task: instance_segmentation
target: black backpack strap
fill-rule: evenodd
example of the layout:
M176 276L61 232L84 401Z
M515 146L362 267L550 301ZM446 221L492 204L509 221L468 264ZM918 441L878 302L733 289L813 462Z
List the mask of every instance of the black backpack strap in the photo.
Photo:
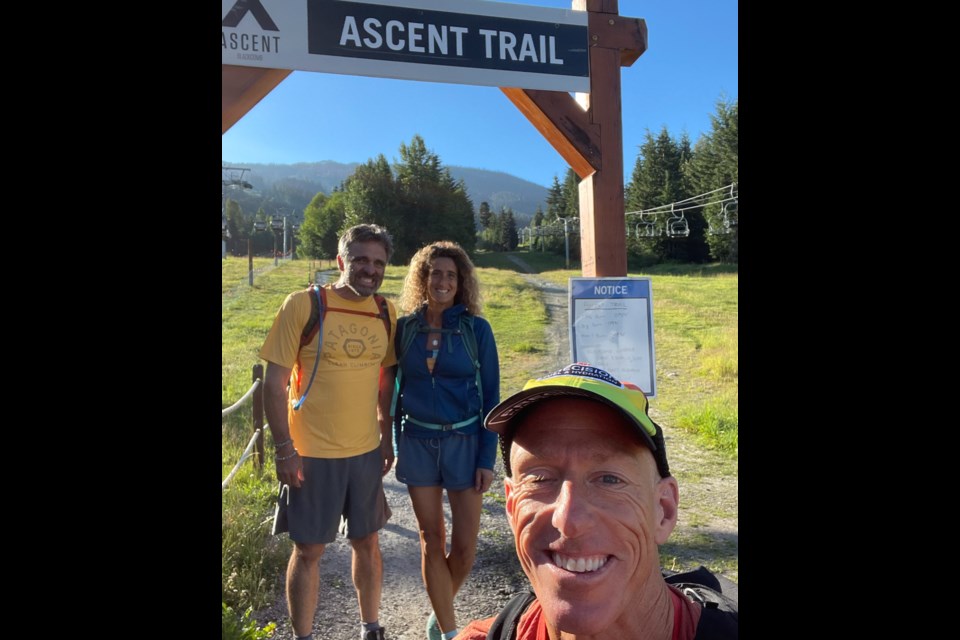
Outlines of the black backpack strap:
M487 634L487 640L515 640L519 619L536 597L532 590L518 594L513 597L495 619Z
M722 589L719 579L705 567L701 565L700 567L694 570L678 573L663 571L664 578L667 583L676 585L682 583L693 583L705 586L719 592L723 590Z
M681 573L671 573L663 571L665 581L677 588L690 600L701 605L702 611L694 640L736 640L738 636L738 592L737 585L721 576L717 576L702 566L697 569Z
M738 620L738 613L734 611L726 611L719 608L704 607L695 633L694 640L737 640L739 631Z

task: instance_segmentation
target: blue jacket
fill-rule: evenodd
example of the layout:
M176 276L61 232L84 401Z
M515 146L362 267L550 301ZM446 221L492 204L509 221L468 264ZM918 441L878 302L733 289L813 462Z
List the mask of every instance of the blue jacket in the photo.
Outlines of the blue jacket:
M480 413L480 398L477 388L475 368L469 356L462 336L444 333L432 375L427 366L428 349L426 344L428 333L418 333L402 361L398 363L402 370L402 412L420 421L435 424L451 424L460 422ZM489 321L476 315L473 325L477 343L481 382L483 390L483 410L479 420L456 431L461 434L479 434L480 439L477 468L494 469L498 439L496 434L482 427L482 420L499 402L499 364L497 348ZM429 429L404 420L402 431L410 437L433 438L450 437L453 433ZM443 328L459 329L459 315L467 313L465 305L459 304L443 311ZM419 324L427 326L423 307L415 313ZM401 354L401 337L398 330L396 340L397 356ZM398 320L398 327L402 327L408 315Z

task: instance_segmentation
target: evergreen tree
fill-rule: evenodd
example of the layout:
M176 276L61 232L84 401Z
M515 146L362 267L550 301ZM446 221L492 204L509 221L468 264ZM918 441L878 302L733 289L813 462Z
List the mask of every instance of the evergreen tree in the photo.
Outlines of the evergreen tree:
M300 242L304 254L312 258L323 259L335 259L338 249L339 235L344 228L345 214L345 195L343 191L335 191L328 197L321 192L317 194L304 211L304 220L299 233Z
M344 183L344 217L343 230L357 224L374 223L386 227L394 239L395 244L403 239L405 227L401 218L399 188L395 182L391 168L385 157L381 153L377 158L357 167L355 171Z
M579 217L579 178L572 168L568 167L563 186L563 196L562 217Z
M448 239L458 242L467 253L472 253L476 246L476 225L473 204L469 197L466 186L463 180L455 180L448 168L444 168L441 179L441 191L439 195L443 202L444 208L439 211L439 221L436 239Z
M698 194L725 188L733 184L737 185L736 191L717 193L711 200L726 199L703 209L706 228L705 239L712 259L728 262L738 262L737 200L732 195L738 191L738 101L726 102L721 99L717 104L716 114L711 115L712 131L704 136L695 145L691 160L685 168L691 190Z
M625 192L625 207L627 211L639 211L676 203L696 194L689 193L689 182L685 176L684 168L690 154L688 137L684 136L679 143L674 140L665 126L655 138L648 129ZM646 221L652 221L657 235L651 237L635 235L627 245L630 252L650 253L658 261L669 259L687 261L691 255L706 255L702 250L691 251L691 245L703 244L702 236L693 236L687 211L672 211L668 208L664 208L654 216L629 216L628 220L634 231ZM691 230L691 235L685 236L670 235L679 232L685 227Z
M391 167L382 155L360 166L344 183L344 227L363 222L374 222L387 228L394 240L393 264L405 264L418 249L427 243L438 240L451 240L459 243L468 251L474 250L476 243L476 225L473 206L462 181L455 180L436 155L428 149L422 137L416 134L409 144L400 144L400 159Z
M553 179L553 183L549 189L548 194L546 199L547 209L545 217L548 222L564 215L564 192L556 174Z
M480 203L479 216L479 220L481 231L490 228L493 216L488 203L484 201Z
M532 220L531 227L540 227L544 220L544 213L542 210L542 206L538 205Z
M503 207L499 217L500 221L499 230L499 245L502 251L511 251L515 250L518 244L518 235L516 223L513 211L508 207Z

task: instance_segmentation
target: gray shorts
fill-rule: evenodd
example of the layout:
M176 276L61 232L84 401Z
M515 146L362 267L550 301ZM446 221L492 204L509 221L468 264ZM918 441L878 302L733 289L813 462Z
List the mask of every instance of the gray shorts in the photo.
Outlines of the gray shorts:
M383 489L381 448L378 447L369 453L353 457L336 459L302 458L304 480L299 488L289 487L289 503L281 499L280 509L285 509L287 530L294 542L306 544L328 544L334 541L339 530L351 539L360 539L383 528L391 514Z
M449 491L457 491L475 487L479 434L461 434L455 430L444 434L445 437L429 438L412 437L406 433L401 433L399 440L396 469L396 476L399 481L409 486L440 486Z

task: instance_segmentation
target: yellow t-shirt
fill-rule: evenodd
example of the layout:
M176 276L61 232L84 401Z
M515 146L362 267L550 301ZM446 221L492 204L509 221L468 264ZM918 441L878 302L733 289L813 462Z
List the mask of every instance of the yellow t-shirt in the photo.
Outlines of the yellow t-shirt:
M379 445L380 433L377 417L377 406L380 368L395 365L396 357L393 339L396 329L396 309L389 299L390 333L388 337L382 320L378 317L343 312L338 309L376 313L380 311L373 296L359 301L350 301L337 294L330 285L325 285L327 309L322 326L322 352L313 383L303 405L295 412L292 407L307 389L317 354L318 336L300 350L300 335L310 316L312 291L306 290L290 293L282 304L259 354L263 360L292 368L292 383L289 391L288 414L291 436L301 456L322 458L344 458L368 453Z

